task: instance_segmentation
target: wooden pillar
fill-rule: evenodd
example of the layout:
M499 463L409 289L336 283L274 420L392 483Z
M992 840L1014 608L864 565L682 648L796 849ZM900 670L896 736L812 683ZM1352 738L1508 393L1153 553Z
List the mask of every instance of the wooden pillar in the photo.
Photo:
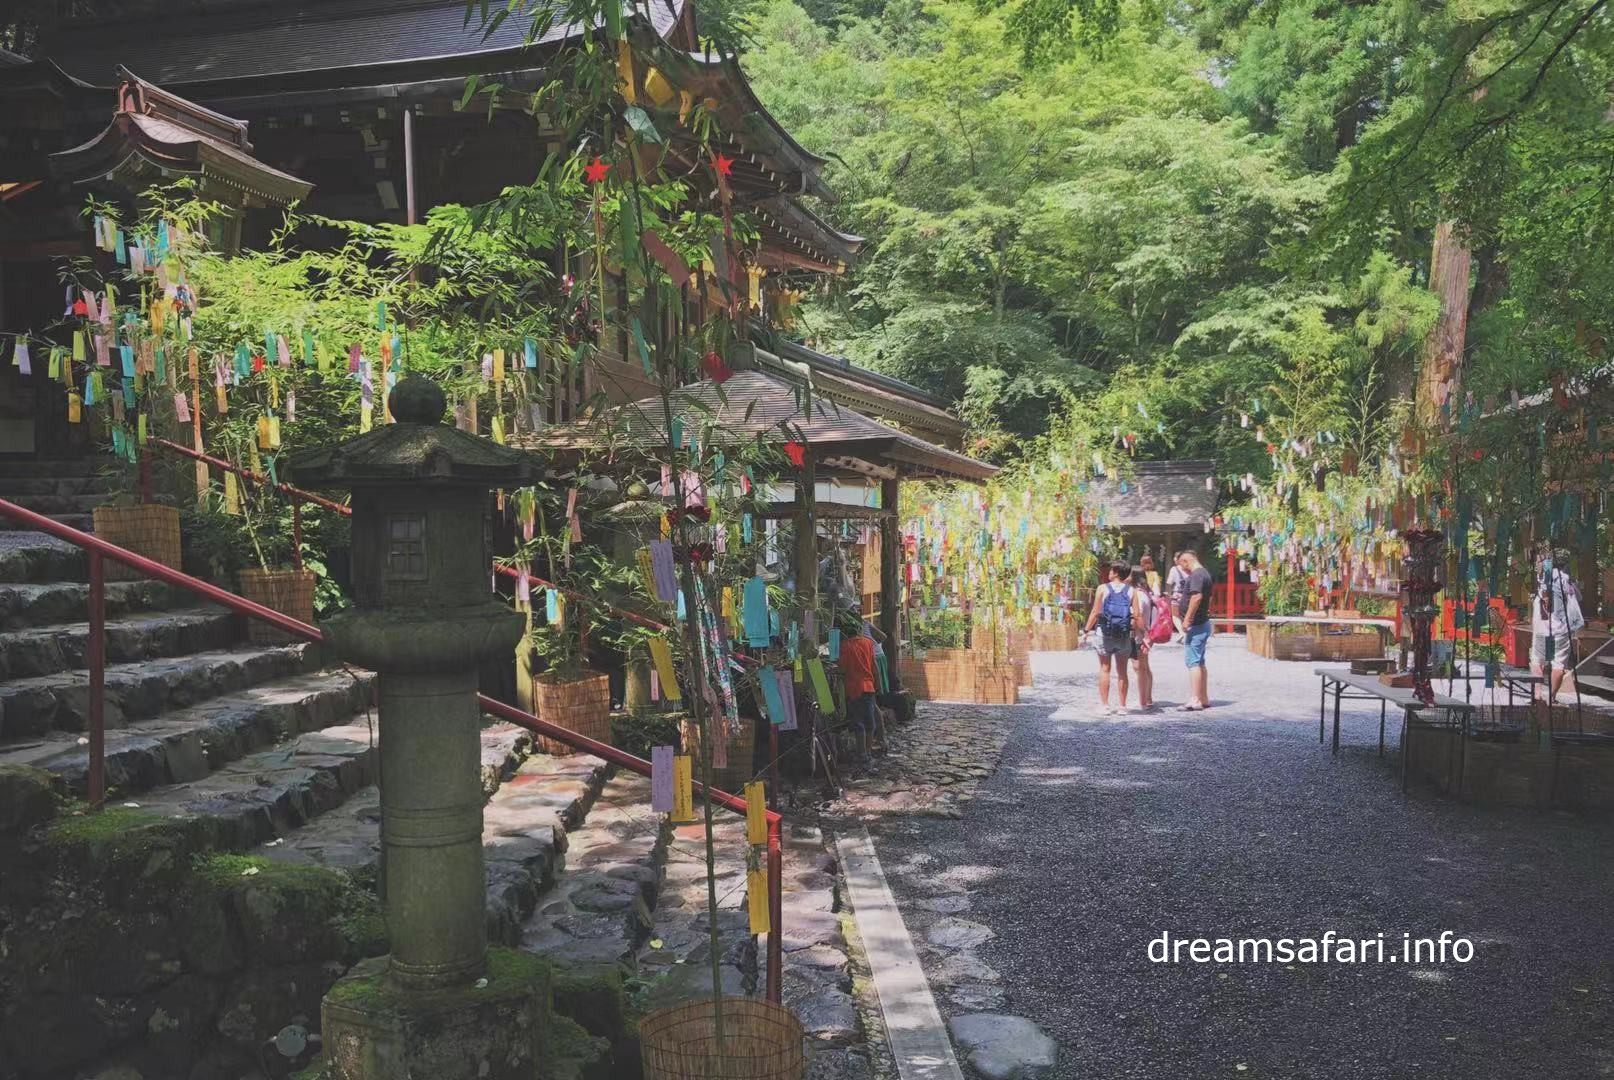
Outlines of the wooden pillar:
M1234 596L1235 592L1237 564L1237 553L1230 548L1227 558L1226 593L1225 601L1226 615L1225 632L1230 633L1234 631L1234 620L1236 613L1235 600Z
M880 629L885 638L884 649L889 670L891 689L898 690L897 674L900 633L900 607L902 558L901 527L897 513L899 506L899 479L882 479L881 494L881 507L891 515L882 519L880 538Z
M818 558L816 536L816 520L814 511L816 487L815 450L810 445L804 449L802 465L797 480L794 520L796 539L795 561L797 597L803 611L816 610L818 598ZM806 645L817 645L814 641ZM819 628L820 633L827 628Z

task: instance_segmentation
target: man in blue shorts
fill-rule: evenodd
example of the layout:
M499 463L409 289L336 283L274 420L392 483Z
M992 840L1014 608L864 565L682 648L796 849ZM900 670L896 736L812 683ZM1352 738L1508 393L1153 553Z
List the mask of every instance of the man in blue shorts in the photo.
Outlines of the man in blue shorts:
M1210 613L1212 578L1193 551L1185 550L1177 554L1176 564L1186 578L1186 588L1179 612L1184 635L1184 657L1189 676L1189 701L1182 706L1183 711L1200 711L1209 707L1206 651L1212 630Z

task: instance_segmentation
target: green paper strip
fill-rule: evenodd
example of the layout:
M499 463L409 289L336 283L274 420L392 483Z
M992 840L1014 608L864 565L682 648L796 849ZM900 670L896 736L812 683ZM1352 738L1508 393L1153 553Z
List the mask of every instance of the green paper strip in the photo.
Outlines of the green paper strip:
M807 670L821 710L826 713L833 713L835 703L830 688L822 659L814 658L807 661Z

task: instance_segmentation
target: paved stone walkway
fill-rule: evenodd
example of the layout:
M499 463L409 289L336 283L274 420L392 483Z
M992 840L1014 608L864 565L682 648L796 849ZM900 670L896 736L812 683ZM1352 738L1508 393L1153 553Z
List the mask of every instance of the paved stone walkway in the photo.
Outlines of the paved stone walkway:
M1550 1076L1558 1080L1614 1076L1614 823L1559 813L1483 810L1419 791L1403 797L1392 762L1376 757L1377 708L1347 711L1337 759L1316 743L1317 683L1310 666L1252 658L1239 638L1216 638L1211 651L1211 712L1101 715L1091 652L1036 655L1036 686L1013 708L922 705L918 721L893 733L896 753L845 804L869 826L946 1018L986 1012L1028 1017L1059 1044L1058 1062L1041 1076L1118 1078L1284 1077L1353 1080ZM1320 936L1328 930L1355 937L1437 936L1446 929L1475 943L1468 964L1162 964L1149 962L1147 945L1162 932L1203 937ZM1179 651L1158 653L1157 697L1174 705L1186 696Z

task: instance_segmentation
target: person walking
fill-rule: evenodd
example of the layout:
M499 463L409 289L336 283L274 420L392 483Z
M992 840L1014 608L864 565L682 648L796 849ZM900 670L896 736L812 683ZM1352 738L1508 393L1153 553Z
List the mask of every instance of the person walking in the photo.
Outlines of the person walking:
M1156 598L1160 596L1162 588L1161 576L1151 555L1147 553L1141 556L1137 569L1142 572L1151 597Z
M1119 685L1119 711L1126 712L1129 681L1128 666L1137 649L1133 629L1142 622L1138 595L1130 585L1131 567L1124 561L1115 561L1108 567L1108 580L1095 590L1093 604L1083 632L1083 644L1097 625L1101 633L1096 649L1099 663L1099 690L1102 707L1108 716L1118 711L1110 706L1112 668Z
M878 716L875 644L872 637L866 635L864 622L853 613L839 619L841 634L839 664L843 675L849 725L858 738L863 753L866 757L870 749L883 749L883 741L874 742L879 725Z
M1185 550L1177 554L1176 563L1184 578L1184 598L1179 608L1180 623L1184 636L1184 658L1189 676L1189 700L1181 707L1185 711L1201 711L1209 707L1206 653L1212 631L1210 598L1212 587L1212 577L1192 550Z
M1532 634L1530 654L1530 671L1537 676L1543 676L1550 664L1551 672L1547 684L1548 701L1557 701L1564 682L1572 667L1574 634L1586 624L1580 607L1578 590L1570 577L1562 568L1567 560L1564 552L1559 552L1556 561L1551 549L1544 549L1537 561L1537 588L1532 610Z
M1153 644L1170 640L1173 633L1173 623L1169 603L1152 588L1145 569L1140 566L1131 573L1131 586L1138 599L1137 606L1140 616L1134 631L1135 646L1133 662L1138 690L1138 705L1145 711L1154 710L1153 679L1150 654Z

